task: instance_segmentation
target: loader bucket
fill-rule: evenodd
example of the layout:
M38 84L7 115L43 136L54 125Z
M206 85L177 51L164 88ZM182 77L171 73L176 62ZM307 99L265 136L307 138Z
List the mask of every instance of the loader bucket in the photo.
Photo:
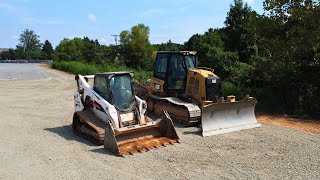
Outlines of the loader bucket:
M241 101L231 102L215 103L207 105L202 107L202 121L201 119L202 127L202 136L208 136L226 133L229 132L237 131L245 129L249 129L257 127L261 127L260 126L255 117L254 111L257 100L251 100L249 101Z
M153 122L149 122L144 125L136 125L131 127L127 127L116 129L112 129L110 125L106 127L104 142L104 148L112 152L117 155L121 156L131 154L138 152L148 151L151 149L156 148L179 142L179 138L175 130L171 119L167 116L163 116L163 117Z

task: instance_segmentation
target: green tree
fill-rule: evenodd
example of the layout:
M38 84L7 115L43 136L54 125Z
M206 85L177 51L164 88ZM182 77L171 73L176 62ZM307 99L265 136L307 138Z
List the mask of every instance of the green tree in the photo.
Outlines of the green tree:
M183 45L182 44L174 43L170 40L169 41L165 43L157 44L153 45L154 49L158 50L159 51L179 51L183 49Z
M225 31L226 37L225 35L226 41L227 49L231 51L238 51L240 61L244 62L248 62L252 56L256 55L257 51L256 42L257 36L256 38L255 31L256 25L254 24L256 20L257 14L255 11L253 11L249 5L241 0L234 0L234 4L230 4L230 9L226 18L225 24L226 26Z
M107 62L108 55L105 47L101 46L98 40L92 40L87 37L81 38L76 37L76 38L69 40L71 39L63 39L56 48L56 53L55 51L54 59L58 60L62 60L69 61L67 60L78 61L82 61L90 63L101 64Z
M320 92L320 80L316 77L320 76L319 72L320 66L319 54L320 50L320 21L318 20L320 13L319 2L307 0L265 0L264 5L267 15L259 19L258 40L259 53L260 57L253 58L254 68L254 73L253 80L256 87L261 87L260 102L268 107L281 112L300 114L304 113L309 114L320 114L320 99L318 95ZM277 99L276 103L269 99Z
M199 34L195 34L193 35L189 38L189 39L184 45L185 49L188 50L195 51L199 51L200 49L200 44L202 37L203 36Z
M293 16L299 15L302 12L306 10L311 11L317 6L319 6L319 1L317 0L266 0L263 2L264 8L268 13L269 16L279 21L285 22L287 21Z
M54 51L51 43L47 40L46 40L43 45L42 50L42 51L47 59L52 59L52 55Z
M59 44L56 48L56 52L55 56L58 60L62 60L69 61L67 60L80 61L84 61L84 59L81 52L81 48L83 47L83 42L81 38L75 38L71 40L66 38L64 38ZM68 58L66 59L60 59L62 58Z
M83 39L82 50L81 48L82 55L86 62L102 63L103 61L103 54L102 49L98 40L91 40L87 37L84 37Z
M119 61L119 56L121 51L121 47L119 45L115 46L117 45L112 45L108 46L102 46L103 57L107 60L112 63Z
M193 50L198 52L199 61L199 65L208 67L214 69L217 75L221 77L226 80L230 79L231 68L235 65L239 58L237 53L225 50L225 43L222 38L220 29L214 29L210 28L209 30L202 35L198 34L193 35L185 44L185 50Z
M15 50L10 48L9 51L5 51L1 53L0 54L1 59L4 60L8 59L9 60L14 60L19 58L15 52Z
M27 58L33 58L30 55L30 53L34 53L34 51L40 51L41 44L39 38L39 36L32 30L27 29L21 32L23 33L20 34L19 41L20 41L17 47L18 48L22 48L24 53L28 54L27 55Z
M150 31L149 27L144 25L145 24L139 24L137 25L132 27L130 31L126 30L121 32L120 35L120 41L122 49L121 56L122 54L125 64L128 66L136 68L145 68L149 66L150 66L150 58L153 50L151 45L149 41L149 35Z

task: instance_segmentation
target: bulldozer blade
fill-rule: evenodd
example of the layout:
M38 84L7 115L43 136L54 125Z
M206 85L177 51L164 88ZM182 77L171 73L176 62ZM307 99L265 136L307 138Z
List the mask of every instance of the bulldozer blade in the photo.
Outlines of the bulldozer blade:
M115 154L120 156L132 154L139 152L148 151L151 149L171 144L178 142L179 138L175 130L171 119L167 116L163 116L163 117L153 122L149 122L144 125L137 125L130 127L126 127L117 129L113 129L109 123L105 131L104 148L114 153Z
M215 103L207 105L202 107L202 117L201 121L202 125L202 136L208 136L226 133L229 132L237 131L245 129L249 129L253 128L260 127L260 125L257 121L255 116L254 111L257 101L255 100L248 101L241 101L231 102Z

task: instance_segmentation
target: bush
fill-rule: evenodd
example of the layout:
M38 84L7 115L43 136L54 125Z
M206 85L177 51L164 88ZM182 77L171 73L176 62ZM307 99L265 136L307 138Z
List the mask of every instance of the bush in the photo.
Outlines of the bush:
M240 100L245 96L249 94L250 96L250 92L251 92L249 88L241 86L237 86L234 84L230 82L222 82L222 94L225 98L225 100L227 96L232 95L236 96L236 99L239 100Z
M147 79L151 78L152 74L150 71L137 70L129 68L123 65L117 63L100 65L92 64L85 63L76 61L54 61L50 64L52 68L60 70L74 74L80 74L87 75L99 73L104 72L111 72L124 71L133 72L134 74L134 79L138 80L140 82L144 83Z

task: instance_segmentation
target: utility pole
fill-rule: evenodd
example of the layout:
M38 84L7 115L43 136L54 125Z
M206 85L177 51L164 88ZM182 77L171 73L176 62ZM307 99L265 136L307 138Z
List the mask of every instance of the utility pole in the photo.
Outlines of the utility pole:
M110 35L113 36L115 39L116 46L118 43L118 37L121 35Z

